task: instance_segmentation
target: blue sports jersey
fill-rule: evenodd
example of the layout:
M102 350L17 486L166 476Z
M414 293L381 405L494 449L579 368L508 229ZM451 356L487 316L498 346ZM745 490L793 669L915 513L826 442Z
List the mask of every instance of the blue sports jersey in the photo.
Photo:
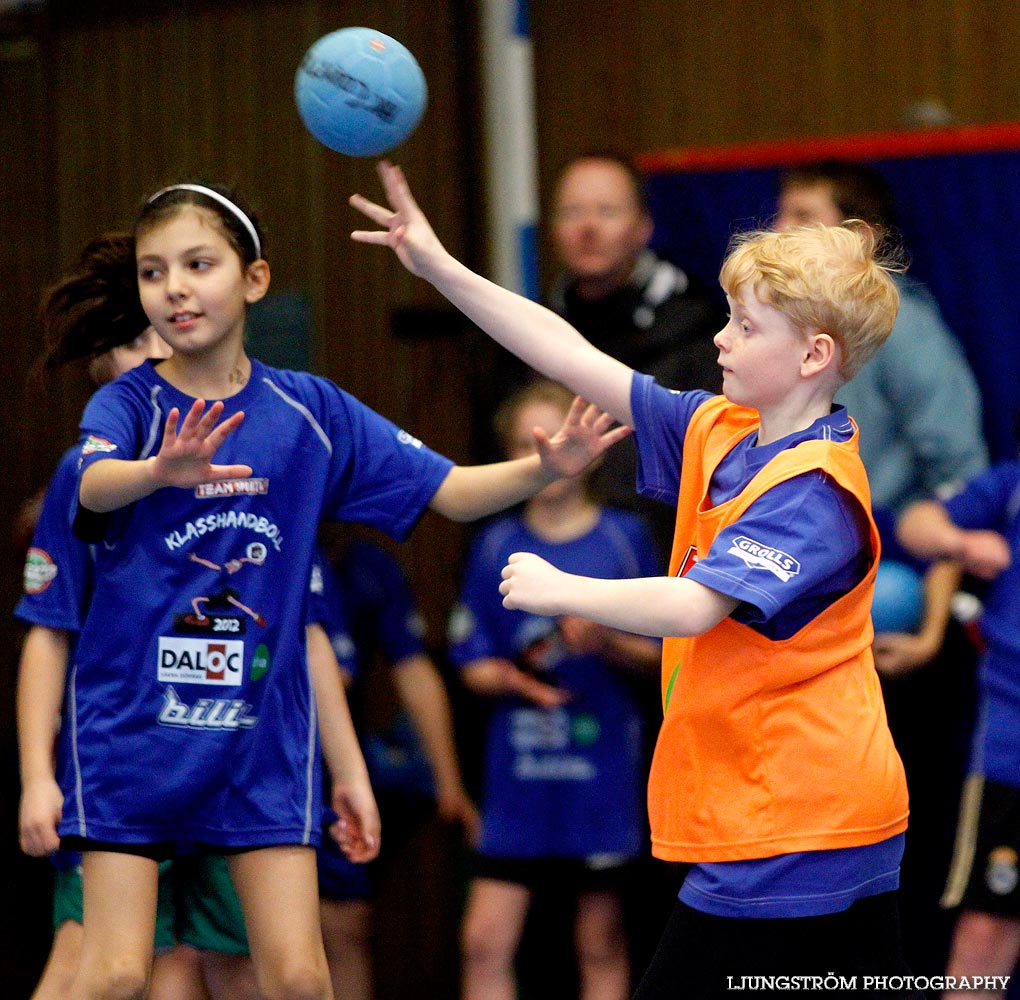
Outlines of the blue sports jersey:
M38 625L77 634L92 590L93 562L88 545L74 537L70 529L70 516L75 503L77 491L77 466L80 449L75 447L64 454L46 491L24 569L23 594L15 610L15 615L30 625Z
M1020 616L1017 611L1020 589L1020 460L998 464L973 479L945 505L951 520L960 528L996 531L1007 539L1012 557L1010 565L991 583L985 595L981 626L988 648L981 660L979 671L979 708L973 745L972 770L994 780L1016 788L1020 787L1020 747L1016 738L1020 728Z
M96 553L96 587L71 674L68 735L60 755L60 781L67 797L60 832L115 842L193 841L229 847L318 842L321 786L313 702L304 654L304 631L316 527L321 518L364 522L401 539L411 530L452 465L325 379L266 367L253 359L249 384L224 402L223 420L242 410L246 418L216 453L218 464L248 463L254 470L248 479L205 483L193 489L164 488L112 514ZM82 467L105 458L141 459L157 453L169 409L187 412L194 401L166 382L150 362L135 369L95 393L82 419Z
M407 658L425 652L425 624L403 570L397 560L381 546L363 539L356 539L350 541L333 567L349 614L355 645L365 659L377 651L388 664L394 665Z
M15 615L26 624L60 630L68 633L70 655L73 651L93 586L93 559L88 545L73 536L70 526L70 515L76 501L77 487L77 467L80 449L77 445L63 455L47 488L24 567L22 596L15 609ZM58 850L48 857L58 871L69 871L81 864L81 855L77 852Z
M774 641L790 637L863 578L869 562L867 517L853 498L833 485L822 472L816 472L781 482L752 504L741 519L720 533L707 556L693 564L685 576L741 602L731 616ZM691 907L720 916L787 917L824 914L844 909L857 899L897 888L903 835L866 847L785 855L767 859L694 865L679 895ZM631 398L639 460L638 490L675 506L678 499L684 440L692 414L711 394L700 391L679 393L664 389L648 376L635 373ZM777 453L809 439L847 441L855 430L844 408L838 407L803 431L758 448L756 433L739 442L716 470L708 491L715 506L734 497Z
M336 577L325 554L317 547L314 554L310 578L308 622L322 627L328 639L346 683L352 681L358 676L359 670L357 652L351 629L347 603L341 594Z
M398 669L412 657L425 654L425 623L400 563L385 549L375 542L356 537L351 539L336 557L334 567L351 619L354 642L364 663L380 662L391 669ZM362 733L366 764L376 791L417 799L434 798L435 790L432 772L417 729L405 708L399 708L391 722L382 729L371 730L366 727Z
M627 679L598 656L570 654L559 641L554 620L503 607L498 587L506 558L515 551L532 551L566 572L604 578L625 578L655 575L657 556L649 531L634 514L605 509L591 532L569 542L550 542L534 535L519 512L496 520L479 534L469 556L459 605L450 621L451 659L461 667L479 658L506 658L570 692L570 700L562 707L546 709L512 696L495 702L487 728L480 853L497 857L526 858L564 857L583 858L603 854L627 858L639 854L642 832L641 714Z

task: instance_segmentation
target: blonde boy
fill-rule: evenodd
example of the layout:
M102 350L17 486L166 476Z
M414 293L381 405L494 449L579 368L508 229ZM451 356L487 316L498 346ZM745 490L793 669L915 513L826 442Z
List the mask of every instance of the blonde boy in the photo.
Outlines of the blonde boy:
M677 506L677 527L668 576L611 581L568 575L528 552L511 555L500 587L506 606L548 615L572 614L625 630L664 638L662 682L664 717L648 787L653 850L658 857L694 863L637 998L716 996L741 985L744 975L852 976L859 995L882 992L881 983L909 987L900 951L896 896L908 801L901 763L890 738L871 654L870 606L879 545L854 425L832 396L886 340L895 318L898 295L867 228L823 227L741 236L724 264L720 278L730 306L730 320L716 336L725 394L673 393L596 350L557 316L476 276L446 253L412 198L399 169L383 164L380 170L392 210L355 196L351 202L386 231L354 233L355 240L390 245L409 269L427 279L494 339L538 370L584 396L636 430L639 491Z

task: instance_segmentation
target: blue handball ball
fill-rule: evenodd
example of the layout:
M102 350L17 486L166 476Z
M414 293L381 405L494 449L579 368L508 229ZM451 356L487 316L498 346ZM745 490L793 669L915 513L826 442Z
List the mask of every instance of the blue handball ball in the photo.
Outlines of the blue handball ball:
M306 127L316 139L334 151L353 156L375 156L390 150L408 138L422 118L427 100L427 85L419 65L405 46L385 34L365 27L350 27L323 36L308 49L295 77L295 99L299 113Z
M925 602L922 576L911 567L895 560L881 559L877 571L872 612L875 633L889 632L914 633L920 628Z

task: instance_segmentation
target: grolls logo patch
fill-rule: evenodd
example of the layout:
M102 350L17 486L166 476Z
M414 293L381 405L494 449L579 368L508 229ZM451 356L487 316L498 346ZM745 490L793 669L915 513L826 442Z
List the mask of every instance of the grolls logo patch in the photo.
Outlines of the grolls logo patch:
M800 562L786 553L755 541L745 536L738 536L733 541L727 553L740 557L749 568L764 569L772 573L786 583L801 570Z
M242 682L244 642L226 640L214 641L173 637L160 637L159 644L158 680L163 683L194 683L227 686L239 686Z

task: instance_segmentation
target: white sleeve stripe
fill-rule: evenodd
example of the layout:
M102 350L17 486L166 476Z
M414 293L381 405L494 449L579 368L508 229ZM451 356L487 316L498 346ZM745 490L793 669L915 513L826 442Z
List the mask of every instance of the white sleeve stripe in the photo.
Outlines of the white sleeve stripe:
M139 458L148 458L154 449L162 416L162 413L158 404L157 396L161 390L161 386L153 386L150 391L150 403L153 409L148 435Z
M263 378L264 382L286 403L294 408L304 416L326 448L329 454L332 454L332 443L329 437L308 409L302 404L286 394L268 378Z

